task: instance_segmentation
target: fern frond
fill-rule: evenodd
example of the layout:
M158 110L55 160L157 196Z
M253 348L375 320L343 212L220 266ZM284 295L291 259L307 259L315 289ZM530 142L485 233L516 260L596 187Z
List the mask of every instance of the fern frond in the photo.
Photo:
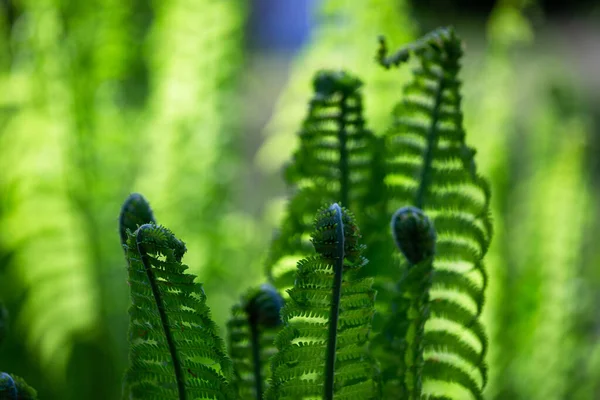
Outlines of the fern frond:
M316 209L323 203L341 202L346 207L361 209L365 207L370 195L372 182L371 175L374 146L374 136L365 126L360 88L362 84L358 79L344 72L320 71L314 78L313 85L315 93L309 104L309 111L300 131L300 148L294 155L293 163L286 170L286 181L298 190L288 207L288 214L283 223L283 228L279 236L274 241L267 264L267 272L275 286L279 288L289 287L292 281L296 262L303 257L309 255L311 246L308 238L312 216L308 211ZM285 260L282 258L290 256L294 258Z
M364 96L369 99L369 106L366 110L366 118L375 132L382 132L389 122L389 118L387 106L397 97L397 77L387 73L374 64L370 57L364 57L372 50L373 38L383 32L403 43L412 40L417 27L412 17L409 2L405 0L372 0L356 2L333 0L320 1L315 11L316 18L323 22L316 25L306 46L294 62L289 81L278 101L273 115L266 128L267 137L257 156L257 162L263 169L273 173L279 170L292 153L296 144L293 139L293 134L301 124L305 114L305 99L310 96L310 89L306 84L314 72L326 68L345 66L368 83L364 88ZM366 231L360 220L362 230Z
M37 391L30 386L20 377L2 372L0 372L0 399L5 400L37 400Z
M233 362L235 383L241 398L249 398L262 399L264 390L269 374L269 359L276 351L273 343L281 323L280 312L283 305L283 300L280 294L271 285L265 284L259 288L252 290L244 296L242 302L232 307L232 317L227 324L229 336L229 353Z
M378 57L385 67L401 64L411 56L417 58L417 65L413 72L413 79L405 86L404 97L394 111L394 125L385 135L386 151L386 184L390 193L389 207L412 205L420 209L431 218L437 234L436 251L430 295L430 318L425 327L423 378L423 396L435 395L435 386L457 384L479 399L487 378L487 371L483 360L487 349L487 340L483 327L478 318L481 312L487 278L482 261L491 241L492 227L489 211L490 193L488 183L475 171L474 150L465 145L465 133L462 123L460 84L458 76L463 45L452 29L439 29L388 58L384 42ZM391 318L406 319L408 310L402 315L395 312Z
M365 246L359 244L360 235L353 216L336 204L321 210L316 217L312 241L318 256L307 258L299 262L294 287L289 290L290 299L281 311L284 327L277 337L275 343L279 351L272 359L272 383L265 397L271 399L304 398L347 399L351 398L372 399L378 396L378 380L371 360L364 349L369 336L374 309L375 292L372 288L372 279L357 279L353 276L367 261L361 256Z
M224 343L217 333L217 329L211 318L202 286L194 281L196 276L184 273L188 266L182 264L181 260L186 250L184 243L177 239L167 228L146 224L129 236L127 243L127 256L129 263L129 282L131 290L130 325L129 333L130 349L130 365L126 373L126 397L134 399L193 399L202 398L231 399L236 397L230 383L232 376L232 365L224 350Z

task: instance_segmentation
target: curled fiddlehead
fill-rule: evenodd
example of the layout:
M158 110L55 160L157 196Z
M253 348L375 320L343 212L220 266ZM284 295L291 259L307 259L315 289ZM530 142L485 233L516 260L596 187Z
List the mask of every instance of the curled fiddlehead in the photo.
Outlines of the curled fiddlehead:
M280 312L283 305L283 299L277 290L269 284L263 284L259 288L251 290L244 296L240 304L236 304L232 309L232 317L227 324L229 335L229 351L233 362L235 379L240 397L262 399L267 380L269 369L268 360L276 352L273 343L276 334L281 324Z
M122 206L119 218L119 230L122 246L127 242L127 231L134 232L141 226L148 223L156 224L152 210L146 199L140 193L134 193L129 195Z
M430 219L420 210L411 206L400 208L393 216L391 224L392 234L396 245L407 261L407 267L397 286L396 296L393 300L394 318L390 318L381 333L374 339L372 348L383 365L382 378L384 398L420 399L422 392L422 377L424 362L425 324L429 317L430 303L430 291L432 282L433 260L435 249L436 232Z
M37 391L30 386L20 377L2 372L0 372L0 399L5 400L37 400Z
M378 380L372 361L365 351L365 346L369 336L374 309L375 292L370 278L359 279L354 276L359 269L367 263L362 254L364 246L359 243L360 235L353 216L336 203L330 207L321 210L315 220L312 241L318 255L299 261L294 287L288 291L290 298L282 310L283 328L277 336L275 343L279 351L272 359L272 381L266 399L349 398L374 399L378 394Z

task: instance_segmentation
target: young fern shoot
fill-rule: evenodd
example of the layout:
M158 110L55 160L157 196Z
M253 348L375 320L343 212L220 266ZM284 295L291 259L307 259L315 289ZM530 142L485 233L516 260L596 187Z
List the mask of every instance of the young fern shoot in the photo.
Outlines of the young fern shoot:
M487 379L487 370L484 362L487 346L487 338L479 318L482 308L487 277L482 261L490 244L492 228L489 212L490 195L488 183L477 173L474 161L474 150L466 145L462 118L459 72L462 53L462 43L451 28L438 29L390 56L382 39L378 59L385 68L401 65L414 55L417 61L411 80L405 87L404 96L394 110L394 126L385 134L386 150L386 184L390 194L389 207L400 207L411 205L420 209L427 214L435 226L437 237L436 250L430 295L430 317L425 327L423 378L423 396L443 395L448 399L472 397L480 399ZM409 309L391 309L387 319L407 320ZM382 360L382 368L393 368Z
M126 244L128 236L128 231L134 232L141 226L148 223L156 224L152 210L144 196L138 193L131 193L123 203L119 217L119 230L122 246Z
M374 341L376 353L384 368L382 372L383 398L413 399L417 400L421 398L422 390L422 377L424 362L425 324L429 317L429 293L432 281L436 234L432 222L417 208L409 206L398 210L392 217L391 228L395 243L405 258L408 264L403 276L398 284L396 297L393 301L393 306L396 310L396 316L402 315L406 318L390 318L383 330Z
M184 273L188 266L182 264L181 260L186 250L185 245L167 229L153 224L144 224L134 232L129 231L126 246L131 297L129 337L130 345L130 365L126 373L124 398L133 399L234 399L236 395L230 384L232 377L232 364L225 352L223 340L217 335L217 329L211 318L202 286L194 281L196 276Z
M378 399L378 377L371 359L366 352L365 346L369 337L374 309L375 292L370 278L359 279L353 276L367 262L362 255L364 248L359 242L360 234L351 214L336 203L318 213L315 221L312 241L318 256L305 259L299 262L294 287L288 291L290 298L282 310L283 328L277 337L275 343L279 351L272 359L272 382L265 398L270 399L347 398Z
M262 399L268 376L269 369L268 360L276 351L273 344L278 329L281 325L280 311L283 306L283 299L276 289L268 284L263 284L257 289L252 290L244 296L241 304L236 304L232 309L232 317L227 324L229 336L229 351L233 362L234 372L234 382L241 398L247 398Z
M292 286L297 261L311 254L312 248L308 239L314 211L323 205L339 202L346 207L363 210L371 193L371 165L376 137L365 126L361 88L362 82L351 74L341 71L323 71L317 72L313 82L314 96L310 99L308 114L299 133L300 147L294 154L293 160L285 171L285 179L295 192L289 204L287 214L283 222L280 234L273 240L266 266L267 274L272 284L281 291Z

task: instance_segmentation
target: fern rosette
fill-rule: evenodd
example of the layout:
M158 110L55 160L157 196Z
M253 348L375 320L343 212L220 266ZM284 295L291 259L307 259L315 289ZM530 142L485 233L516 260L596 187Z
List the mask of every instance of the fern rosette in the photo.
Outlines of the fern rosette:
M368 278L359 279L355 277L357 270L366 264L366 260L362 255L364 248L359 242L360 235L353 216L339 205L335 204L320 211L315 221L312 241L318 255L299 261L294 287L289 290L289 299L282 311L283 328L277 337L275 343L279 351L272 359L272 382L266 398L273 399L300 398L373 399L378 397L378 380L372 361L366 352L365 346L369 337L374 310L375 292L372 288L372 280Z

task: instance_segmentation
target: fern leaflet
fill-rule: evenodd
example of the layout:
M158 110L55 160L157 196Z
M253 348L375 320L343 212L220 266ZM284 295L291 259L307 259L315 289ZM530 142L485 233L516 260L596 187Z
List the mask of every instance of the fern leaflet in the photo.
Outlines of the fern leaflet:
M366 205L372 183L371 170L374 136L365 126L360 88L362 84L358 79L342 71L321 71L316 74L313 84L315 93L309 104L309 111L300 131L300 148L294 155L293 163L286 169L286 181L295 188L296 192L288 207L288 214L284 221L282 230L273 243L267 265L267 272L274 285L279 288L286 288L292 285L296 262L311 252L309 233L311 228L312 212L324 203L340 202L343 206L362 210Z
M184 273L188 266L182 264L181 260L186 250L184 243L177 239L168 229L147 223L129 235L126 248L129 265L129 282L131 290L130 325L129 333L130 347L130 365L126 373L126 390L125 397L133 399L235 399L235 394L229 383L232 377L232 365L224 350L224 345L211 318L202 286L194 281L196 276Z
M423 379L424 383L423 396L439 395L440 391L465 395L465 391L479 399L488 375L484 361L487 345L487 339L479 319L484 299L483 294L487 279L482 260L489 246L492 230L489 208L490 193L487 182L477 174L474 162L474 151L466 145L462 119L459 73L462 44L452 29L445 29L435 31L389 57L383 40L378 59L385 68L404 63L414 53L418 62L411 81L405 87L403 99L394 111L394 125L386 134L386 184L390 193L389 207L412 205L423 210L432 220L437 232L436 253L431 291L430 319L425 327ZM407 319L406 315L398 314L398 310L390 318Z
M327 399L373 399L378 397L378 380L372 361L366 352L365 345L369 336L374 309L375 292L372 288L372 279L356 279L353 275L367 262L362 255L364 247L359 242L360 235L353 216L336 204L320 211L315 221L312 241L318 255L299 261L294 287L289 290L290 299L281 311L284 327L277 337L275 343L279 351L272 359L272 382L265 398L272 399L296 399L321 397Z

